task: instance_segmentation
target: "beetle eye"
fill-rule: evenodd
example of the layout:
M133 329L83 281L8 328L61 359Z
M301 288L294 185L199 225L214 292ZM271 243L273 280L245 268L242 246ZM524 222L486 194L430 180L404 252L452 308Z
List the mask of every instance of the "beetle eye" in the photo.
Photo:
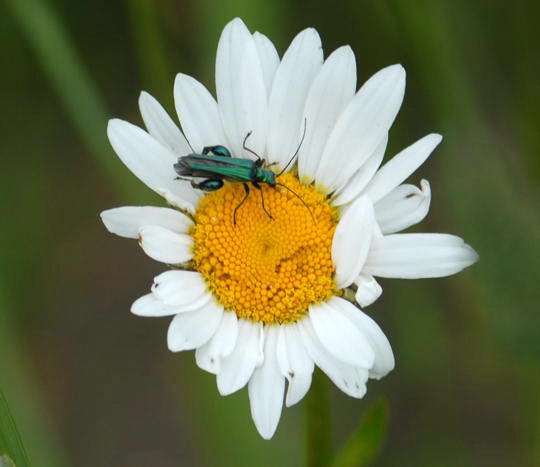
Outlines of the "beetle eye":
M212 149L213 154L217 156L227 157L231 157L231 155L229 151L226 147L222 146L214 146Z

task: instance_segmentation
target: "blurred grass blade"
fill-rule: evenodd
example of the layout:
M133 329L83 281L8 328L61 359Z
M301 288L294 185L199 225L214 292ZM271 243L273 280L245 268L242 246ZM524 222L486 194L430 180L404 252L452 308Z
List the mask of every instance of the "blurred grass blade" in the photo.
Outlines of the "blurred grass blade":
M68 115L89 151L93 154L117 187L125 193L132 193L136 187L134 177L126 177L124 168L113 156L105 136L106 125L109 115L95 85L80 59L57 14L46 0L7 0L6 3L19 27L36 54L37 58L64 106Z
M134 44L137 50L137 56L144 86L147 90L162 102L167 102L172 94L173 77L166 52L165 42L160 24L155 0L125 0Z
M349 438L342 449L333 462L332 467L363 467L369 465L376 457L380 452L386 440L389 416L389 406L386 398L380 398L371 406L367 410L362 417L359 425Z
M39 467L63 467L69 465L67 458L51 419L47 403L42 397L36 382L31 376L24 348L20 341L13 320L13 314L8 311L14 309L9 298L0 285L0 350L0 373L2 380L2 389L9 399L10 406L17 415L17 423L25 435L25 447L31 458L39 460ZM28 465L24 458L21 460L8 453L15 462L17 467L23 467ZM0 428L3 432L0 436L4 436L2 426L8 419L4 414L0 414ZM3 454L0 449L0 456Z
M12 415L9 409L7 401L2 391L0 389L0 456L0 467L9 466L12 459L16 467L29 467L28 458L19 433Z

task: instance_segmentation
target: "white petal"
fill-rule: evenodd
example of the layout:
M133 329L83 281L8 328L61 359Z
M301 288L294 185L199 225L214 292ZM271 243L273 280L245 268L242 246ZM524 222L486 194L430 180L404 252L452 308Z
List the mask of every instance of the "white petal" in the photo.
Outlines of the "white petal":
M354 281L358 288L355 297L356 300L359 305L365 307L370 305L378 299L382 293L382 287L378 283L373 276L366 275L360 274Z
M139 242L146 254L155 260L169 264L178 264L187 262L193 257L192 250L192 238L188 235L176 233L162 227L156 226L146 226L140 229L139 236Z
M277 361L276 352L276 346L278 330L278 326L267 326L265 330L264 357L264 361L261 367L257 368L249 381L248 387L251 411L252 417L259 433L265 439L271 439L278 425L282 409L285 383L285 379L280 373Z
M164 188L160 188L156 189L157 193L161 195L166 201L169 205L178 209L192 213L195 213L195 207L199 199L204 196L203 192L199 190L195 190L190 187L192 197L196 199L196 201L192 203L186 201L169 190ZM181 182L185 184L189 182L183 181Z
M374 240L363 272L379 277L400 278L410 279L447 276L458 272L477 261L478 257L477 253L459 237L446 234L393 234Z
M221 121L227 137L231 152L238 157L254 158L251 154L242 148L242 144L247 134L252 132L246 146L260 155L264 154L266 139L268 102L266 88L260 61L253 37L240 19L236 18L226 25L219 41L216 62L216 87Z
M144 206L146 207L123 207L111 209L102 212L100 216L108 231L117 235L128 238L138 238L140 228L149 225L156 225L178 233L187 233L194 223L184 214L174 209Z
M424 219L429 210L431 198L430 186L427 180L420 180L421 190L413 185L405 184L397 187L375 204L375 216L381 230L384 234L388 234L398 232L418 223Z
M205 344L215 333L221 320L223 312L223 307L212 300L201 308L197 310L185 313L177 314L173 319L168 329L167 340L168 347L171 351L175 352L195 349Z
M109 121L107 131L110 142L120 159L136 176L154 191L167 190L183 200L194 210L194 206L198 200L198 196L186 181L175 180L176 174L172 165L178 160L174 153L159 143L151 136L140 128L125 121L114 119Z
M395 367L395 362L392 350L389 341L375 321L352 304L346 300L338 298L333 305L339 306L341 311L346 315L368 341L375 354L375 359L373 365L370 369L369 376L372 378L380 379L391 371Z
M217 381L218 389L221 395L225 395L232 394L246 385L252 375L255 368L262 363L264 357L262 353L263 335L262 323L252 323L251 321L240 319L238 325L238 335L233 353L222 359L220 371L217 376Z
M362 196L355 201L345 212L338 225L335 231L332 244L332 259L336 269L335 279L336 285L339 289L344 288L350 285L360 272L364 264L368 254L374 227L374 217L373 206L369 198Z
M314 362L309 356L302 340L297 324L290 324L280 326L276 348L278 363L282 375L286 377L288 381L288 386L286 400L287 408L299 402L308 391L311 384L314 367Z
M267 95L269 96L275 74L276 71L280 62L278 54L274 45L266 36L256 31L253 35L256 48L259 55L260 61L262 67L263 75L267 91Z
M308 316L297 323L305 346L309 354L314 361L316 365L320 367L334 383L340 389L349 396L357 398L362 398L366 392L366 382L368 378L368 370L350 365L342 362L331 355L326 349L320 341L315 332Z
M141 297L134 302L131 307L130 311L134 314L139 316L150 317L155 317L168 316L176 314L177 312L175 308L166 305L158 299L151 293Z
M197 152L201 152L204 146L219 145L226 145L227 141L223 131L217 103L206 87L195 79L185 74L177 74L174 86L174 97L176 110L179 117L182 128L192 147ZM188 149L189 153L193 151Z
M374 360L374 355L373 351L363 335L353 326L349 318L342 313L340 303L338 297L334 297L327 302L310 306L309 316L314 329L319 339L329 353L341 361L357 367L361 367L369 369L372 365Z
M358 170L374 152L376 148L387 134L395 118L403 100L405 85L405 72L401 65L393 65L378 72L365 83L342 113L329 138L324 150L316 177L317 183L322 184L331 192L339 188L345 184L348 178Z
M388 136L386 135L376 148L374 152L367 160L346 183L337 193L332 202L333 205L340 206L349 203L359 196L364 189L373 177L382 162L388 141Z
M298 155L298 168L300 179L310 181L314 179L325 144L340 114L354 95L356 87L356 64L354 54L349 46L343 46L334 51L326 60L314 80L308 94L301 123L306 122L306 133Z
M181 270L171 270L160 274L154 278L152 289L153 294L166 305L182 307L188 306L196 302L204 296L208 295L207 287L203 278L198 272Z
M224 312L218 328L212 338L204 345L196 350L195 354L197 365L204 370L217 375L220 371L221 363L221 359L231 354L236 344L238 332L238 320L235 312Z
M430 134L419 140L399 153L382 166L365 189L364 194L370 196L374 203L380 200L411 175L426 160L442 139L442 136L438 134Z
M184 136L180 131L178 127L158 101L148 93L143 91L140 95L139 100L139 107L144 122L150 134L159 142L170 149L176 154L181 155L185 155L191 152L188 144Z
M312 83L323 62L323 55L320 37L315 29L309 28L299 33L295 38L284 55L275 75L269 101L269 124L267 148L268 161L278 163L283 168L294 154L300 142L304 126L302 119L306 98Z

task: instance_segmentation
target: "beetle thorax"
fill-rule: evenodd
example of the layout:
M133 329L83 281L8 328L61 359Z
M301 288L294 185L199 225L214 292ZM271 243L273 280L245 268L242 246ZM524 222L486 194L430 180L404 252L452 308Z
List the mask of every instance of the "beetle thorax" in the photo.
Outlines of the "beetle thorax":
M257 168L255 175L255 178L257 182L259 182L267 184L273 187L276 185L276 176L274 172L260 168Z

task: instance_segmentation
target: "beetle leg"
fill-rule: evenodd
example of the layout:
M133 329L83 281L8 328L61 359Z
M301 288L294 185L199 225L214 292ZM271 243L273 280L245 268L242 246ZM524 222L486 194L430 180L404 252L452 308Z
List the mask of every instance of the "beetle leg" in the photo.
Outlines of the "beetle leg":
M236 219L237 212L239 208L243 205L249 195L250 191L249 187L247 183L243 183L243 184L245 191L245 195L241 202L238 204L234 210L233 217L234 225L236 225L237 224Z
M200 189L200 183L196 182L195 180L191 179L190 181L192 188L196 189Z
M219 189L223 186L223 181L219 179L206 179L199 182L194 181L196 180L190 179L192 188L201 190L207 192L215 191ZM216 182L216 181L220 182L220 185L216 187L209 187L208 183L211 182Z
M271 214L267 209L265 205L262 187L256 182L252 182L252 183L256 189L257 188L260 192L261 196L262 207L267 216L271 219L274 220L274 218Z

